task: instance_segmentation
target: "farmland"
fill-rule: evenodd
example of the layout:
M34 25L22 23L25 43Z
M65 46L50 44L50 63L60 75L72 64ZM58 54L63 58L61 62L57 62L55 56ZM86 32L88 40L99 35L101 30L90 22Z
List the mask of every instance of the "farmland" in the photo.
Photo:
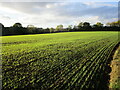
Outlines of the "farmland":
M43 34L27 35L5 36L1 37L2 39L2 73L3 89L14 89L18 88L31 89L29 88L36 89L60 89L62 90L77 88L81 89L86 88L104 88L106 87L107 75L106 77L108 63L110 62L109 57L111 52L115 46L119 41L118 40L118 32L67 32L65 33L61 33Z

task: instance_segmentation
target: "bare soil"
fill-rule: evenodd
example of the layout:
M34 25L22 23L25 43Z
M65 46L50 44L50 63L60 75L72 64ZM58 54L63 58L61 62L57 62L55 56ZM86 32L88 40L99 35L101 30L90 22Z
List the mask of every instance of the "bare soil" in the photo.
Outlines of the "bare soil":
M110 83L109 88L110 90L114 88L116 88L118 90L117 88L119 88L120 90L120 44L117 50L116 50L114 54L113 59L111 62L111 65L110 65L112 72L111 70L110 77Z

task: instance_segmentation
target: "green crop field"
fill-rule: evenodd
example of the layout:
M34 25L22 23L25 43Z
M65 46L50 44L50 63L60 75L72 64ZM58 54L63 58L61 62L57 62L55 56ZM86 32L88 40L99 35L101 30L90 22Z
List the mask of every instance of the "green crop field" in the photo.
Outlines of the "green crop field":
M118 40L118 32L67 32L63 33L42 34L30 35L24 35L8 36L4 36L0 37L1 39L2 37L2 75L3 75L2 79L3 89L7 90L12 89L21 88L34 90L35 89L39 90L40 89L44 90L48 89L63 90L77 88L81 89L86 88L103 88L106 84L107 77L106 74L108 63L110 62L109 57L111 52L115 46L119 41Z

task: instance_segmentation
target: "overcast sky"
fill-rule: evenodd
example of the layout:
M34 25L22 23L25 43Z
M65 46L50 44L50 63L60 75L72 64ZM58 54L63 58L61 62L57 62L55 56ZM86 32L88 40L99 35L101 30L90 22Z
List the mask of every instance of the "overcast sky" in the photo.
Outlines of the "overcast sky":
M69 25L75 25L79 23L80 22L89 22L92 24L96 23L97 22L101 22L105 24L105 23L115 21L118 19L118 2L114 2L111 0L111 2L88 2L88 0L85 2L80 2L76 1L72 2L65 0L67 1L57 2L47 2L48 0L45 2L14 2L11 0L13 2L0 2L0 23L1 23L5 26L12 26L14 23L19 22L25 27L30 24L31 24L37 27L44 27L42 28L51 27L55 27L60 24L63 24L64 26L65 27Z

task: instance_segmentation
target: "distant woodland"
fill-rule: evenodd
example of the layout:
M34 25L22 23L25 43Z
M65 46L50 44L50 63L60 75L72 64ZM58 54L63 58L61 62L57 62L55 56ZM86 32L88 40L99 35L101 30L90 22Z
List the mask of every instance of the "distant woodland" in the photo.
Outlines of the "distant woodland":
M40 28L36 27L33 25L28 25L27 27L23 27L21 23L15 23L13 26L9 27L4 27L4 26L1 22L0 25L0 30L2 30L2 36L13 35L22 35L31 34L35 34L50 33L64 32L68 32L81 31L119 31L120 29L120 20L119 20L115 22L106 23L108 24L105 25L100 22L95 23L97 24L92 25L88 22L81 22L77 25L68 25L67 29L66 27L65 29L63 25L59 25L55 27L57 28L47 28L43 29L45 28Z

